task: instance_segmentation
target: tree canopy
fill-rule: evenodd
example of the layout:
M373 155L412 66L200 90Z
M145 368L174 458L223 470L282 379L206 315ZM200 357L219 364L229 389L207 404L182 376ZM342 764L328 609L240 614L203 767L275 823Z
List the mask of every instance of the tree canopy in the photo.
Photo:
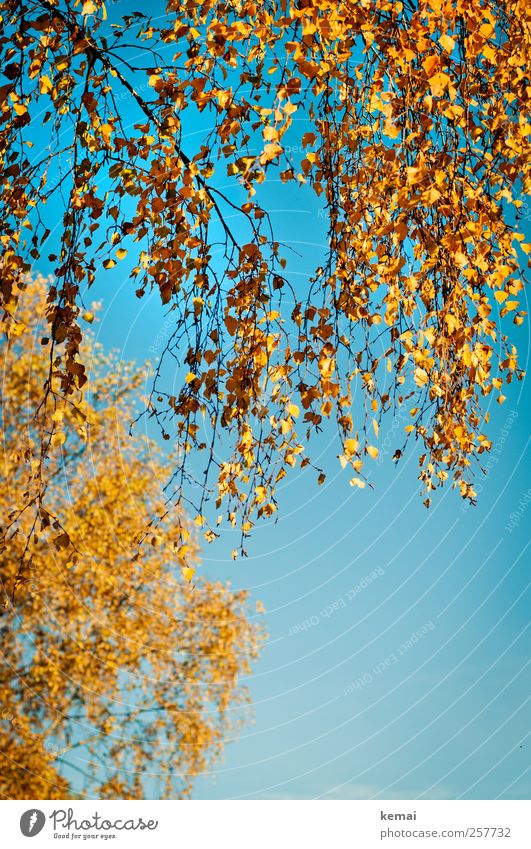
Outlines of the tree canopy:
M521 325L522 259L530 249L518 227L518 211L530 186L530 94L531 12L524 0L265 0L170 1L151 16L94 0L4 1L0 37L4 83L0 86L2 178L0 193L1 296L7 333L17 335L29 268L50 261L54 270L47 297L49 373L39 401L50 412L40 458L60 439L59 415L84 391L88 373L82 351L84 300L97 274L129 259L131 284L139 298L155 287L174 324L165 354L175 373L169 389L159 369L146 409L176 447L172 498L192 506L201 525L206 499L216 503L221 518L247 534L258 517L276 512L275 486L294 467L311 466L311 439L330 420L337 422L340 462L351 469L351 486L365 487L371 460L378 456L378 429L384 415L406 409L405 438L420 440L420 476L428 505L431 491L449 479L464 498L474 501L473 471L490 445L484 399L493 392L502 403L504 383L521 376L511 324ZM287 252L263 201L271 178L298 187L302 204L315 195L325 216L328 240L320 263L306 286L292 282ZM192 143L182 140L190 123L197 127ZM33 483L43 480L38 462Z
M161 485L165 472L150 441L128 436L126 424L140 379L136 370L84 342L83 357L91 373L91 396L83 401L83 418L77 404L56 415L55 447L47 463L46 504L33 502L40 490L37 484L28 500L25 460L37 466L42 430L47 428L44 404L35 418L49 364L47 349L34 341L44 312L49 281L39 277L26 283L24 300L17 312L18 333L4 350L2 407L3 433L0 456L7 483L0 491L0 511L10 517L10 530L1 549L0 574L3 603L0 612L3 663L0 672L0 794L5 798L62 798L87 795L102 798L188 795L195 777L210 766L243 719L247 694L244 681L263 638L245 592L194 576L190 562L197 563L199 547L184 517L176 540L174 517L158 523L136 558L134 542L153 514L162 510ZM188 550L184 552L181 537L188 527Z

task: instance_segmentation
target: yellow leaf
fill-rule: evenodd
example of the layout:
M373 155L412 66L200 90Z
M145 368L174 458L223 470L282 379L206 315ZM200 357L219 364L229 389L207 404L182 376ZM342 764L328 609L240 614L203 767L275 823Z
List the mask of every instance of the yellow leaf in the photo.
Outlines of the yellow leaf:
M127 250L123 248L121 248L116 251L116 255L119 260L120 260L124 259L127 255Z
M105 141L106 145L110 146L111 135L113 131L113 127L108 123L104 123L98 128Z
M294 417L298 417L300 413L300 409L297 405L293 403L289 403L288 406L288 413Z
M16 337L20 336L24 333L27 328L23 322L14 320L9 327L7 332L8 332L9 337Z
M322 357L319 361L319 367L321 374L324 379L328 379L331 378L335 369L335 362L333 358L327 357Z
M186 581L190 581L193 577L195 574L195 569L191 567L187 566L183 566L185 567L182 567L182 574L184 578Z
M451 37L446 34L444 34L439 38L439 42L442 46L448 53L452 52L455 46L455 40Z
M451 83L451 79L446 73L439 72L430 77L430 87L432 91L435 96L441 96L444 92L445 88Z
M196 380L197 376L192 372L190 372L186 375L185 380L187 384L189 384Z
M53 85L51 81L48 76L44 75L39 80L40 93L44 94L48 93L53 90Z
M414 373L414 379L415 383L419 386L424 386L429 381L429 377L427 373L423 368L417 367Z
M449 335L452 335L458 326L458 322L456 317L451 313L449 313L444 317L444 321Z
M52 435L51 440L51 447L57 447L62 445L66 442L66 437L65 433L61 431L57 431Z
M264 140L269 141L276 141L278 138L278 132L276 128L271 126L266 126L263 131L263 136Z
M462 354L462 359L465 366L468 367L471 365L472 360L471 356L471 352L469 346L465 346L463 349Z
M255 499L257 504L263 503L266 499L267 495L267 491L265 487L261 485L256 487L256 494Z
M345 439L344 446L345 454L350 455L354 454L358 450L359 444L357 440L353 438Z
M260 163L264 165L272 161L279 156L282 152L282 146L276 142L272 142L265 145L264 149L260 157Z
M484 23L479 29L480 34L486 39L490 38L494 33L494 27L489 23Z
M437 67L439 66L440 62L439 56L435 54L429 56L424 60L422 64L425 71L428 77L431 77Z
M379 453L378 449L374 446L370 445L368 445L366 450L369 455L370 456L374 459L376 459Z
M423 200L428 204L433 204L437 202L440 198L441 194L438 189L431 185L423 195Z

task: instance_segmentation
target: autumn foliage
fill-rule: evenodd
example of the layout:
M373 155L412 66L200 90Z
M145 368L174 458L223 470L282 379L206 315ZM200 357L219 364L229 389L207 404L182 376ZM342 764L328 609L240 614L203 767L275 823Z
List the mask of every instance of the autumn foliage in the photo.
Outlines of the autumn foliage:
M18 312L26 297L24 274L43 259L55 268L48 298L50 373L42 401L49 413L85 389L88 371L81 349L83 302L96 276L122 261L138 298L155 287L175 323L165 356L176 372L170 389L159 372L146 408L176 445L175 500L190 499L201 523L205 500L214 501L224 521L248 534L256 518L276 512L275 486L291 469L311 465L311 438L330 418L338 424L340 458L354 486L366 486L383 416L405 409L407 420L399 461L409 436L420 441L420 477L427 497L449 477L464 498L474 500L473 469L490 446L484 400L492 392L503 402L503 384L521 375L510 327L523 321L521 261L529 250L517 223L522 194L530 190L530 6L522 0L300 0L168 2L165 14L120 14L119 4L4 1L1 38L5 81L0 88L3 177L0 192L1 296L7 333L17 333ZM269 177L298 187L301 204L321 205L327 225L328 246L307 285L292 282L287 257L264 201ZM59 202L63 205L59 236L50 234ZM47 424L42 457L47 455L56 423ZM182 136L191 125L199 128L185 148ZM206 476L189 465L200 453Z
M6 482L0 493L0 510L11 522L0 556L2 659L0 674L0 795L4 798L62 798L86 795L102 798L188 795L195 777L220 755L226 735L237 730L247 698L244 682L262 639L244 592L235 592L222 583L197 579L175 546L175 522L168 517L151 530L138 556L138 536L162 509L161 488L166 474L149 440L130 439L126 426L141 377L136 370L102 353L88 336L81 351L91 375L91 391L80 404L55 412L54 448L46 464L46 506L41 502L38 483L28 494L27 463L38 466L42 435L48 428L45 405L39 405L49 365L48 352L40 343L48 280L29 280L17 311L17 332L3 348L2 395L3 433L0 455ZM188 532L186 562L198 562L197 544L183 516L178 539Z

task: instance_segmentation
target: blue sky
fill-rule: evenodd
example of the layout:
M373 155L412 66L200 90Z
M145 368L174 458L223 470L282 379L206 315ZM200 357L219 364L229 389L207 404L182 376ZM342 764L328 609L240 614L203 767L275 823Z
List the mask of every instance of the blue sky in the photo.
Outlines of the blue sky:
M490 469L480 482L478 507L469 509L449 486L425 510L419 492L415 451L411 447L398 467L391 462L392 447L370 474L374 489L351 489L338 464L335 429L325 430L318 444L319 462L329 472L325 486L315 487L315 473L295 472L281 483L278 520L257 526L248 546L249 559L233 563L231 531L203 552L202 573L250 590L252 598L264 602L268 642L249 682L253 706L237 742L229 741L222 762L196 785L194 798L528 798L531 791L529 721L529 521L531 517L528 425L531 409L527 381L510 385L503 407L489 397L492 419L488 433L494 444ZM152 357L172 329L156 294L137 300L123 262L110 272L102 272L88 299L103 301L95 331L104 346L120 348L123 357L141 363ZM272 177L264 192L277 234L297 251L288 264L289 279L303 286L324 251L324 222L310 193L280 186ZM381 425L379 445L393 444L404 423L389 416ZM529 351L529 327L513 328L524 369ZM194 153L202 135L192 125L184 135L185 150Z
M529 395L526 381L510 385L504 406L490 402L492 450L487 475L478 479L478 507L467 507L449 486L426 509L420 498L414 445L397 468L390 459L404 421L390 417L381 424L379 445L391 445L370 477L375 489L352 490L336 459L338 451L333 427L320 439L318 463L330 473L323 488L315 487L315 473L296 472L281 483L278 520L256 527L248 547L249 559L234 563L229 556L234 543L229 530L203 553L202 572L249 589L253 599L264 601L269 639L249 683L254 709L237 742L228 742L223 761L196 785L195 798L495 798L528 798L531 788L529 769L529 556ZM96 331L104 345L119 347L124 358L143 362L170 329L156 295L137 301L130 285L116 270L102 275L92 295L104 302ZM291 272L302 281L322 248L319 209L280 194L270 187L275 226L303 257L291 260ZM527 327L515 331L524 367L529 347Z

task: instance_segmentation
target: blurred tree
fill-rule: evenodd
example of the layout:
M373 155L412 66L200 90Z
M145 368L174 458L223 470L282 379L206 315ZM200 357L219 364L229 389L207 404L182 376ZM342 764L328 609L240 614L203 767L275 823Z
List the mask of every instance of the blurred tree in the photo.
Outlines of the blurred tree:
M2 396L3 436L0 453L7 485L0 490L0 510L11 517L11 529L0 554L0 576L5 601L0 613L3 658L0 673L0 795L10 798L62 798L86 793L98 797L139 798L146 792L168 796L189 794L194 777L220 755L226 734L238 725L247 696L243 681L261 642L261 629L252 621L246 595L217 582L196 581L189 563L199 557L194 537L181 516L178 545L172 516L152 525L139 555L135 542L153 514L161 509L161 481L165 475L150 440L132 439L125 430L132 396L142 377L135 369L103 354L88 338L82 353L92 375L90 397L56 410L55 448L46 464L46 507L31 505L40 483L28 494L26 464L39 464L35 458L48 427L46 406L39 402L49 366L47 348L39 344L38 330L49 282L40 278L27 282L26 296L17 314L17 333L4 348ZM188 552L183 551L182 532L188 532ZM54 508L61 514L61 525L52 516Z

